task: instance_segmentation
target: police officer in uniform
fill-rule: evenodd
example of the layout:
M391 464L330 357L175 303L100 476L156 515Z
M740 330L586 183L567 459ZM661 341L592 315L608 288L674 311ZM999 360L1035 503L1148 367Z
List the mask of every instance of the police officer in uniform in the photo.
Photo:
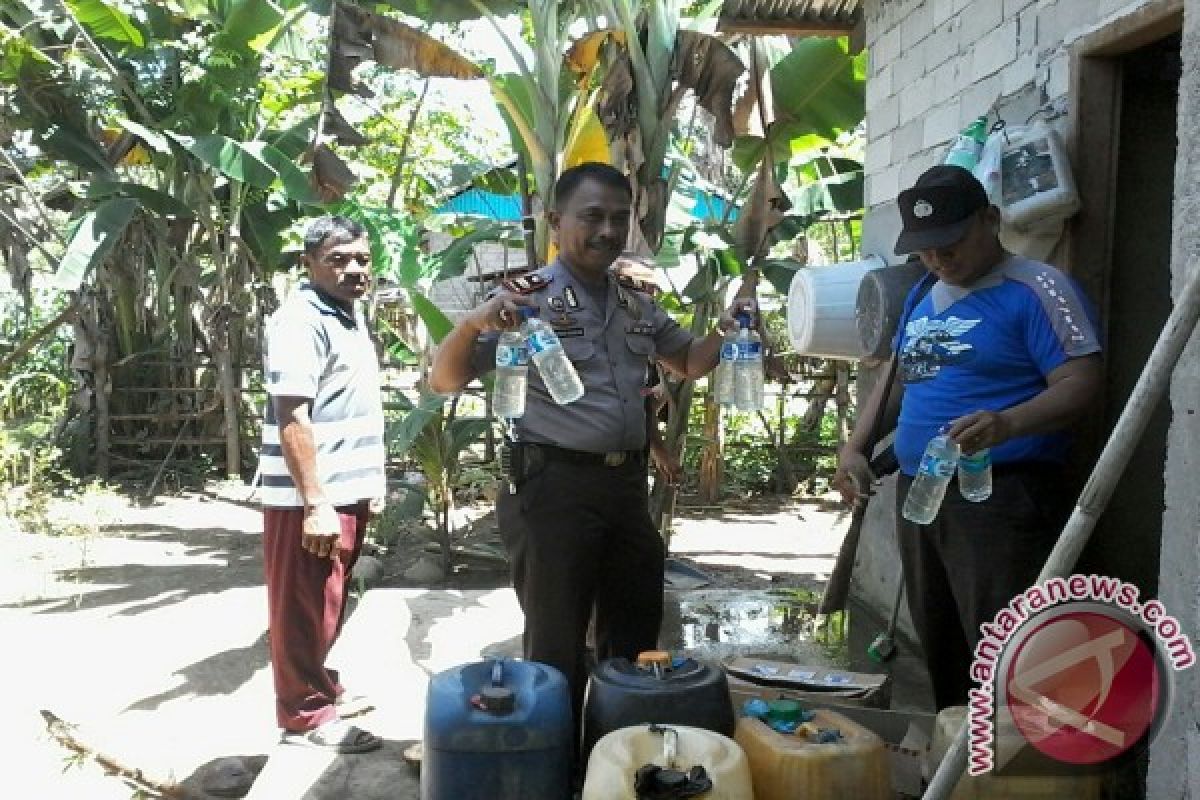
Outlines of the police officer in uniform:
M665 547L648 514L645 453L647 426L643 391L647 361L660 361L693 380L710 372L718 362L721 330L697 340L658 308L636 280L614 277L609 269L624 247L631 222L631 188L623 174L607 164L587 163L565 170L555 186L555 207L547 216L558 240L559 258L550 265L514 280L459 321L440 346L432 367L430 387L438 393L453 393L493 367L498 331L518 326L518 306L532 306L554 327L586 390L582 398L566 406L555 405L536 370L530 370L526 412L514 425L512 490L497 500L498 522L510 559L514 587L525 615L524 657L554 666L567 675L578 719L587 678L586 635L594 609L596 658L628 657L656 646L662 613ZM734 325L730 316L722 316L721 328Z

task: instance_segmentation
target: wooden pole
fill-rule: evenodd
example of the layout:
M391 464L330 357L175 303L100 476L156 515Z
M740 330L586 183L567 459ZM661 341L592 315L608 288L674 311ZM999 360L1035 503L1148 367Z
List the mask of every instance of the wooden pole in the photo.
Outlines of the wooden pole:
M1158 404L1168 388L1174 370L1200 319L1200 257L1192 256L1186 271L1187 281L1121 414L1079 498L1074 511L1038 577L1039 584L1053 577L1066 576L1076 563L1128 463ZM967 765L970 723L964 725L940 765L924 795L922 800L946 800L957 785Z

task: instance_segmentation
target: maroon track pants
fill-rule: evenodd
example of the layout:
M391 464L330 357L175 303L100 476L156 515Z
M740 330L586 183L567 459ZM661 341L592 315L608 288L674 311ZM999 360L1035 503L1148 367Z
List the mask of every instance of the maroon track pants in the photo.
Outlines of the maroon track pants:
M269 645L276 696L277 723L287 731L308 731L338 716L333 703L343 690L336 670L327 669L324 662L343 624L347 590L353 565L360 554L369 513L367 502L336 508L341 524L338 559L320 558L301 548L303 509L264 508L264 566L268 597Z

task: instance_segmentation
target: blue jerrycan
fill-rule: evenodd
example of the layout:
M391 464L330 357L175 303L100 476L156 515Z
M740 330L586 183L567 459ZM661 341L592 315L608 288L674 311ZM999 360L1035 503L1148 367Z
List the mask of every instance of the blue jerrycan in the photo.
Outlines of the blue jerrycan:
M433 676L428 687L421 771L421 800L568 800L571 796L571 761L574 748L570 697L565 677L556 669L536 662L491 660L456 667Z

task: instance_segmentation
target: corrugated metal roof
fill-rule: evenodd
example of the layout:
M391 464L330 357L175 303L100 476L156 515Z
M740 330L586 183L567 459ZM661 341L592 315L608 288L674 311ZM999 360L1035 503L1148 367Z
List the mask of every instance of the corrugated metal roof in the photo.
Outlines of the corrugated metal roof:
M824 31L849 33L858 23L862 16L863 0L725 0L720 17L722 29L770 29L818 32Z

